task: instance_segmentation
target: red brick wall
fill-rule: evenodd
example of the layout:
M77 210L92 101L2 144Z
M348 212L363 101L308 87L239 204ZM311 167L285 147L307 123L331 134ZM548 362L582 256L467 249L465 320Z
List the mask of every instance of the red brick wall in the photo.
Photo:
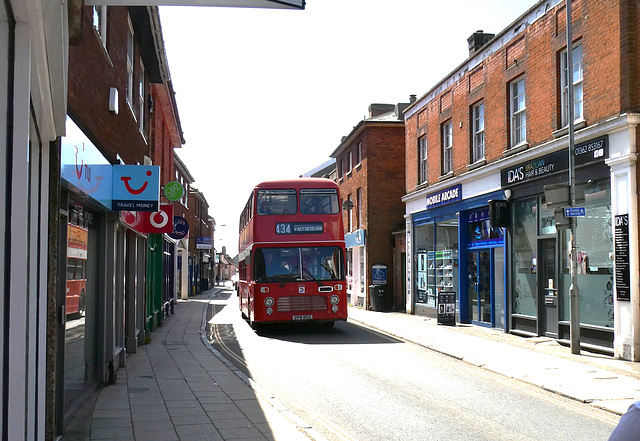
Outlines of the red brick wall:
M92 9L86 5L83 10L82 37L80 43L69 47L69 66L68 101L69 113L77 124L110 161L115 162L117 153L128 164L143 163L144 155L149 153L146 141L139 131L138 124L126 102L126 47L128 23L126 7L108 7L108 18L107 49L105 50L96 31L92 25ZM117 87L119 94L119 112L116 116L108 111L109 92L111 87ZM139 68L139 48L136 43L135 79Z
M451 120L453 128L453 165L455 174L465 173L471 161L471 106L483 99L485 106L485 155L487 163L501 159L510 146L508 97L509 83L520 76L525 79L527 111L527 140L530 148L554 139L553 132L561 127L559 65L560 53L566 46L564 2L546 13L543 17L524 29L503 47L419 109L412 109L413 114L406 121L405 149L406 161L406 192L414 191L418 186L418 137L425 132L428 140L428 183L436 183L441 174L441 123ZM584 74L584 115L589 126L628 111L638 111L637 83L640 64L635 36L639 15L637 2L578 0L573 2L573 39L582 42ZM620 34L621 27L627 30L625 35Z
M343 176L339 181L341 196L344 201L351 195L351 199L355 206L353 210L353 230L357 230L357 189L361 188L363 205L361 227L366 230L367 256L367 281L371 282L371 265L376 264L386 264L388 269L387 296L387 308L392 305L394 289L393 278L392 231L404 225L404 203L400 200L405 193L404 123L397 123L392 125L369 123L364 129L343 151L337 159L347 161L349 151L353 151L354 162L356 161L358 144L362 141L362 163ZM348 226L348 214L345 210L344 215L345 233Z

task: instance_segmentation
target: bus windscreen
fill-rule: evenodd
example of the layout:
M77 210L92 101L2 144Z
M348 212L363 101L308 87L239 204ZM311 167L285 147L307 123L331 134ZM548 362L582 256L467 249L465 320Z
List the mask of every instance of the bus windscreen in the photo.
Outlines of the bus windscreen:
M261 248L256 250L254 263L255 273L255 281L263 283L268 282L317 281L332 281L344 279L344 268L342 263L344 259L342 249L334 246L318 246L314 247Z

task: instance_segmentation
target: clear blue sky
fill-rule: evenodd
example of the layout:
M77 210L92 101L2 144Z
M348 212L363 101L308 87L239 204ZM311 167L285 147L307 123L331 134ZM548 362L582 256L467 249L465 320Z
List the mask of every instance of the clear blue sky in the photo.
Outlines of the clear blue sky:
M237 252L237 228L239 215L253 186L264 180L296 177L326 161L345 135L366 116L369 104L408 102L410 94L422 95L464 61L468 55L467 39L476 29L497 34L537 2L521 0L454 0L444 2L425 0L308 0L304 11L201 7L161 7L161 22L167 55L186 144L178 151L210 205L209 213L217 222L216 249L224 245L233 257Z

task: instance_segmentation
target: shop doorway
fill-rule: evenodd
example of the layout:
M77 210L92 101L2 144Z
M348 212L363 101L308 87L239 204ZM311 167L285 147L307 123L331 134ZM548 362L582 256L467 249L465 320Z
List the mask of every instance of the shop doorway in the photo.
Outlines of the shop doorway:
M539 253L539 277L538 281L539 293L539 298L544 299L543 312L544 321L542 325L543 334L548 337L557 338L558 326L558 284L556 262L556 238L545 238L538 241Z
M468 296L471 321L476 322L483 323L491 325L492 298L491 297L491 250L481 250L479 251L473 251L468 253Z

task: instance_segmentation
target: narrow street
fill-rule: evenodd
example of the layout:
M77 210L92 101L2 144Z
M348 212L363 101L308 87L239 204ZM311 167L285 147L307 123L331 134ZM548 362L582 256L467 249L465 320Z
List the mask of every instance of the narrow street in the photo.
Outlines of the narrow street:
M618 420L614 415L481 369L412 344L401 341L351 323L338 323L331 331L312 325L276 325L262 328L259 332L254 332L240 316L234 290L224 290L209 305L207 333L212 345L246 374L283 404L330 440L429 440L458 439L491 440L606 440Z

